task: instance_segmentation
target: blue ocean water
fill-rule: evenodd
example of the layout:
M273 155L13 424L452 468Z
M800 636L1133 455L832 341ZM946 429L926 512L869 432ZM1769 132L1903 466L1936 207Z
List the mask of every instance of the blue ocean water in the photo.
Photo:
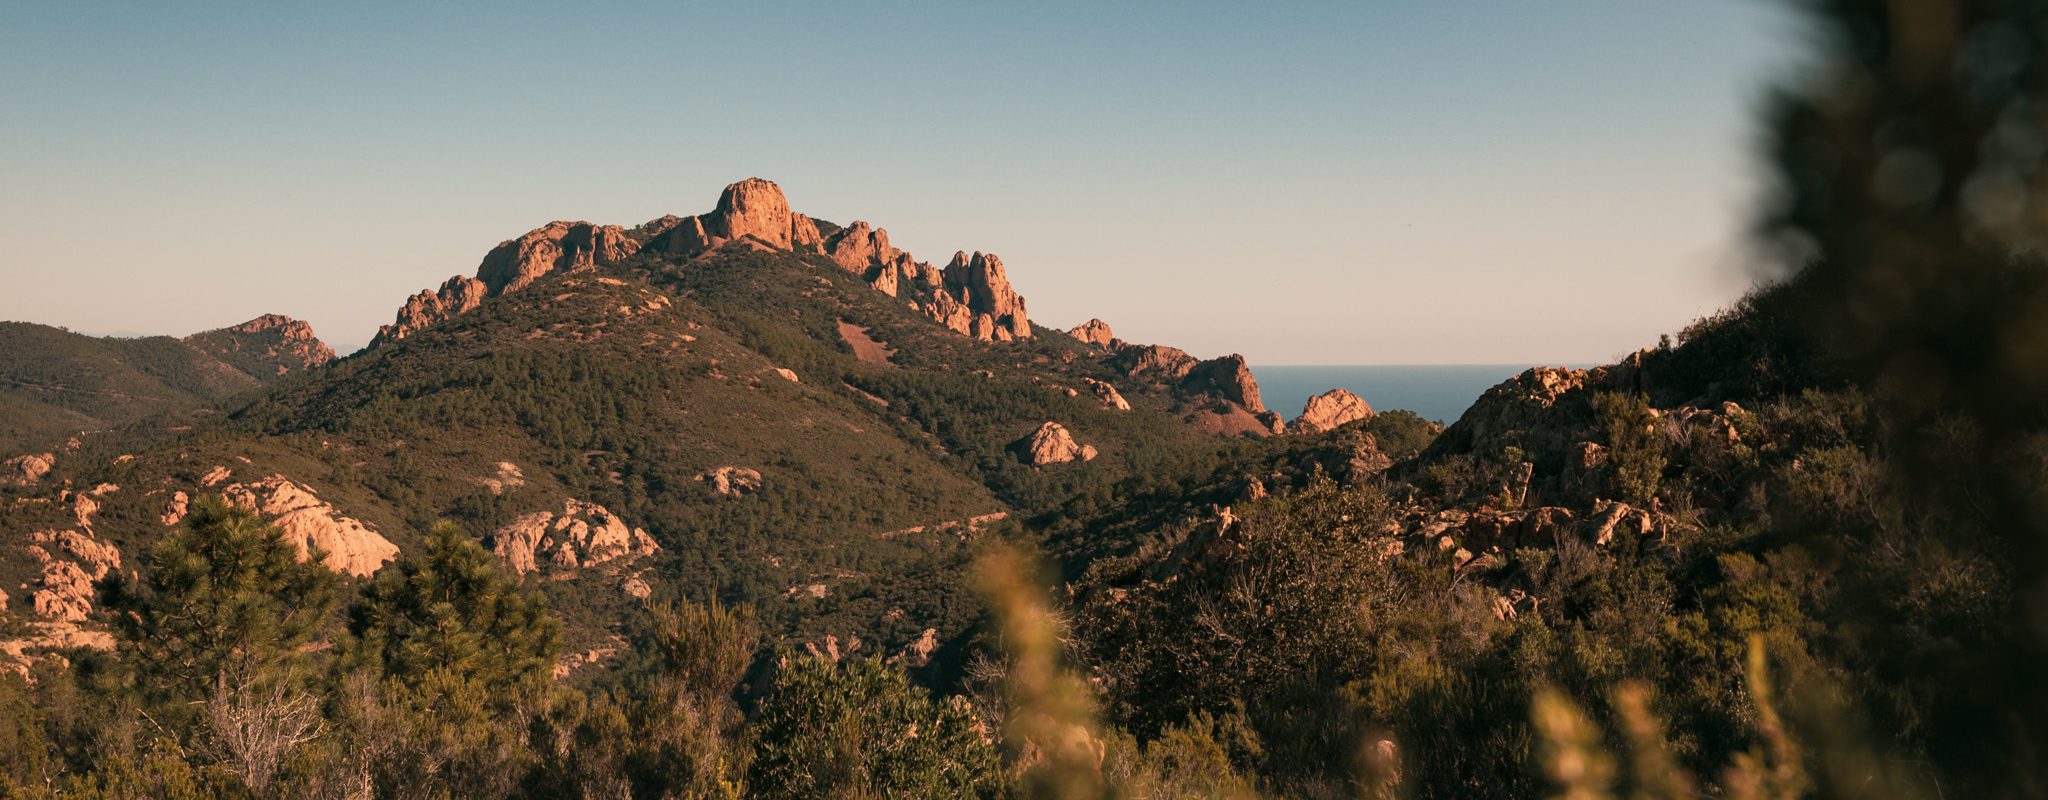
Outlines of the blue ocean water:
M1485 391L1535 365L1511 364L1503 365L1372 365L1328 366L1252 365L1264 404L1290 420L1300 413L1307 398L1342 386L1363 398L1376 410L1404 409L1447 424L1454 421Z

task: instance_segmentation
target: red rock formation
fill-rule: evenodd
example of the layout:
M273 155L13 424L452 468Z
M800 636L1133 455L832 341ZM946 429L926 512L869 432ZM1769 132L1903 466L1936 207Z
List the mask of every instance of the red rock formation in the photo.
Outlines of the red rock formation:
M699 474L695 480L709 484L718 495L738 497L750 495L759 491L763 485L763 476L757 470L727 465L718 467Z
M1131 377L1167 381L1176 381L1184 377L1199 361L1181 349L1160 345L1137 345L1113 339L1112 348L1115 352L1109 363Z
M993 254L957 252L941 273L941 288L924 307L927 313L951 329L987 341L1008 341L1030 337L1031 332L1022 297L1014 291L1008 282L1000 259Z
M361 577L371 575L397 556L400 549L363 522L346 516L320 498L309 488L279 474L246 484L230 484L223 488L223 496L231 503L259 514L283 531L285 540L295 545L299 560L306 560L315 548L326 554L323 564L334 571Z
M705 231L715 237L732 240L750 236L775 249L790 250L820 243L821 238L815 224L807 217L792 212L782 190L772 182L757 178L749 178L726 187L714 212L705 219Z
M1067 429L1056 422L1047 421L1036 430L1013 445L1021 457L1033 465L1042 466L1050 464L1092 460L1097 454L1096 447L1078 444Z
M1356 420L1369 419L1376 414L1367 402L1345 388L1338 388L1310 398L1305 404L1302 414L1296 418L1290 427L1297 432L1318 432L1332 429Z
M370 347L379 346L406 337L429 325L475 309L486 299L523 288L544 275L585 270L628 257L641 247L618 226L600 226L585 222L556 221L497 246L484 257L475 279L459 275L449 278L436 292L423 291L409 298L397 313L394 323L382 327Z
M1116 390L1114 386L1106 382L1084 377L1084 381L1099 399L1108 407L1120 411L1131 411L1131 406L1125 398Z
M54 467L55 455L50 453L20 455L0 463L0 485L29 486L35 484Z
M627 257L638 251L640 245L619 226L600 226L585 222L555 221L515 239L502 243L487 254L478 268L477 277L492 296L522 289L540 277L552 273L586 270Z
M563 570L586 568L620 559L628 562L657 552L660 548L644 530L627 526L623 520L600 505L568 499L560 516L546 510L523 515L493 533L491 547L515 573L522 575L539 570L544 563Z
M1111 348L1116 340L1110 326L1099 318L1094 319L1075 327L1068 331L1069 335L1082 342L1096 345L1105 348Z
M1211 394L1242 406L1256 415L1265 413L1256 381L1242 355L1234 354L1198 363L1189 370L1183 380L1183 388L1196 393Z
M1023 298L1010 286L999 259L992 254L958 254L946 269L935 268L890 245L886 231L858 221L825 237L815 221L790 209L786 196L774 182L752 177L726 187L713 211L688 217L666 215L632 230L580 222L555 222L501 245L486 256L475 278L453 277L436 292L422 292L408 299L393 324L382 327L371 347L403 338L426 326L473 309L486 298L518 290L547 274L588 269L628 257L642 249L677 258L693 258L729 244L744 244L752 248L821 254L883 293L907 299L913 308L957 332L992 342L1029 338L1031 330Z

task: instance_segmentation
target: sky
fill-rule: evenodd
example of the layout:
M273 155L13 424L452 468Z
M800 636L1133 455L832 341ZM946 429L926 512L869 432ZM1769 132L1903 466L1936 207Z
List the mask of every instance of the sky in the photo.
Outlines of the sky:
M1610 361L1729 302L1752 282L1745 225L1761 186L1754 113L1763 91L1795 64L1800 38L1785 11L1761 0L1621 0L1220 4L617 4L115 4L0 0L0 316L99 333L194 333L274 312L304 319L336 346L363 345L410 294L473 270L488 248L556 218L622 224L709 210L723 185L753 175L779 182L796 210L834 222L868 219L921 259L942 262L958 249L999 253L1036 323L1062 329L1099 316L1127 340L1172 344L1203 356L1242 352L1255 364L1585 363Z

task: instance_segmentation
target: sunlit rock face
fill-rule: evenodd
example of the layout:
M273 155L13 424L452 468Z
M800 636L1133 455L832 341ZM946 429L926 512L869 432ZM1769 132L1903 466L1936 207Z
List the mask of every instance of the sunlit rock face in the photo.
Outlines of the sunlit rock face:
M632 256L641 247L622 227L578 222L555 221L497 246L484 257L476 277L452 276L436 291L423 291L409 298L399 310L393 323L382 327L370 347L376 347L406 337L434 323L474 310L490 297L522 289L541 277L552 273L588 270Z
M371 347L399 340L437 322L474 310L489 298L521 290L545 275L592 269L623 260L643 251L675 259L692 259L729 246L822 255L882 293L905 300L911 308L958 333L991 342L1014 341L1032 336L1024 299L1010 284L1001 261L995 254L958 252L944 268L936 267L890 245L887 231L860 220L824 234L816 221L793 210L779 185L763 179L749 178L725 187L712 211L690 216L665 215L633 229L582 222L556 221L499 245L485 256L474 277L452 276L437 290L419 292L406 300L391 323L382 328Z
M1346 389L1338 388L1310 398L1305 404L1302 414L1293 421L1288 429L1298 433L1313 433L1332 429L1354 421L1372 418L1376 413L1365 400Z

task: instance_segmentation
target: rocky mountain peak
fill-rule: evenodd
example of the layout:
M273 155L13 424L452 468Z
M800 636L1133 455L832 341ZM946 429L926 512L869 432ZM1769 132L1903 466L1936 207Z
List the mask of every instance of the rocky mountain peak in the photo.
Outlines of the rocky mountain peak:
M639 243L628 236L625 229L612 225L597 225L587 222L554 221L515 239L502 243L487 254L478 268L477 277L492 295L518 290L549 273L586 270L630 256L640 248Z
M954 330L985 340L1005 341L1030 337L1031 333L1023 298L1010 286L1000 259L993 254L956 252L951 262L941 272L942 290L933 316ZM966 313L958 313L963 307Z
M280 314L265 314L246 322L185 337L184 342L258 378L267 378L321 366L334 360L337 356L333 349L319 339L308 323Z
M450 277L437 291L423 291L409 298L397 313L394 323L382 327L370 347L375 347L405 337L433 323L473 310L487 298L522 289L547 274L588 270L629 257L642 247L623 227L578 221L555 221L498 245L485 255L474 278L459 275Z
M715 210L704 219L707 233L729 240L751 237L774 249L787 250L820 243L821 239L815 223L803 215L792 212L783 191L773 182L758 178L749 178L728 186L722 192Z
M547 274L592 269L645 251L671 258L691 259L729 245L743 244L755 249L824 255L877 290L907 300L911 307L952 330L987 341L1011 341L1032 335L1022 296L1009 284L1000 259L992 254L960 252L946 269L935 268L890 245L887 231L860 220L825 237L814 220L793 210L781 188L769 180L750 178L726 186L712 212L690 216L665 215L633 229L582 222L556 221L500 245L486 255L474 278L454 276L437 291L420 292L407 300L393 323L382 328L371 347L404 337L430 324L474 309L486 299L521 289Z

